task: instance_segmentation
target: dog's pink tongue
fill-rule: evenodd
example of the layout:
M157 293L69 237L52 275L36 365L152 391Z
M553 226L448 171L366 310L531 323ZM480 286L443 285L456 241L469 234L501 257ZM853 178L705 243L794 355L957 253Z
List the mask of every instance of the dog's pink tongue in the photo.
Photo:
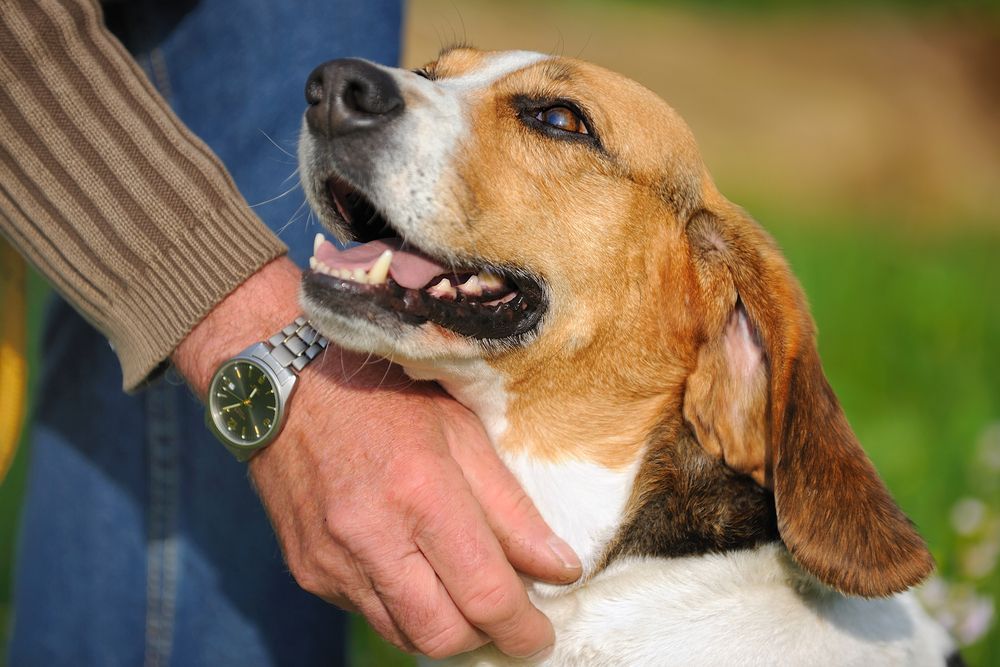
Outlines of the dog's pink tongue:
M406 288L417 289L425 287L432 279L448 270L435 261L414 248L403 249L404 241L399 237L378 240L341 250L328 241L323 242L316 251L315 257L333 269L354 269L359 268L369 271L385 250L392 250L393 255L389 270L389 274L395 282Z

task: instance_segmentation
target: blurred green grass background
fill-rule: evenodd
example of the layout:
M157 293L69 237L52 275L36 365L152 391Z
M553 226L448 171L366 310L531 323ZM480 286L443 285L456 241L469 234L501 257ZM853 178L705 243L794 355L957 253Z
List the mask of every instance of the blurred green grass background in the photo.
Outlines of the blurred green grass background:
M529 48L581 56L630 75L667 98L691 124L723 192L746 207L778 240L808 293L820 334L820 349L826 372L861 440L895 496L929 542L943 578L953 592L978 595L983 605L1000 599L1000 575L995 567L1000 534L1000 468L1000 395L1000 124L995 113L1000 95L1000 33L996 1L821 3L810 0L767 0L755 3L569 1L489 3L485 1L411 0L403 64L414 67L432 58L440 46L461 39L489 48ZM10 619L10 577L17 510L30 454L23 445L8 479L0 487L0 629ZM354 666L411 665L413 660L382 644L359 619L354 625ZM995 620L989 633L962 651L970 665L1000 665L1000 635ZM45 285L34 275L29 281L31 331L37 331Z

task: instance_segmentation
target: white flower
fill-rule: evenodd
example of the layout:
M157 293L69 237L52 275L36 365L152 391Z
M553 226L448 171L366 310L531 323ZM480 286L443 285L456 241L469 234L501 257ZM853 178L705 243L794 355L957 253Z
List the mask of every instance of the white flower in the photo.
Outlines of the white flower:
M968 536L975 532L981 526L986 515L987 509L986 505L979 499L966 497L960 500L953 506L950 514L952 526L959 535Z

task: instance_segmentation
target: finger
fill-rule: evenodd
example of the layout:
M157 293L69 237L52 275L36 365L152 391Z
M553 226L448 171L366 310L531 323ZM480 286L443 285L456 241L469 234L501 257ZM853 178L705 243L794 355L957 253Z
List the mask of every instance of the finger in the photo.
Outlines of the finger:
M409 653L416 653L418 650L405 633L396 622L374 590L370 589L357 595L357 601L354 605L373 629L384 639L398 648Z
M521 581L509 563L472 494L464 484L443 492L448 501L425 505L414 539L463 616L490 637L501 651L515 657L530 657L551 646L554 641L554 632L548 619L532 605Z
M474 496L481 506L487 520L511 564L519 571L536 578L555 583L569 583L578 579L582 571L580 559L570 546L553 532L538 511L531 499L496 454L491 445L481 444L478 438L472 437L452 448L452 454L461 468Z
M339 549L323 553L327 559L322 570L327 573L323 580L327 584L334 581L342 582L336 588L322 591L313 591L323 600L346 611L361 614L372 628L384 639L404 651L414 652L415 648L397 624L373 588L371 580L355 559L348 557L348 551Z
M455 605L430 565L419 551L415 551L392 563L392 570L383 570L373 573L373 584L381 603L407 641L419 652L432 658L441 659L472 650L488 643L489 638L469 623Z

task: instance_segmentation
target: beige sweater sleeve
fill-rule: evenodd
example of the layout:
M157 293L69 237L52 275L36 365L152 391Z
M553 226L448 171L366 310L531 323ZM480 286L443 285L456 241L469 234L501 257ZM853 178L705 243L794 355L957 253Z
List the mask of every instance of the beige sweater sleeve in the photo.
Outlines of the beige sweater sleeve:
M219 160L178 121L125 50L105 29L99 7L93 0L0 0L0 230L46 277L54 287L109 339L121 360L125 389L134 389L178 345L185 335L229 292L286 248L249 209Z

